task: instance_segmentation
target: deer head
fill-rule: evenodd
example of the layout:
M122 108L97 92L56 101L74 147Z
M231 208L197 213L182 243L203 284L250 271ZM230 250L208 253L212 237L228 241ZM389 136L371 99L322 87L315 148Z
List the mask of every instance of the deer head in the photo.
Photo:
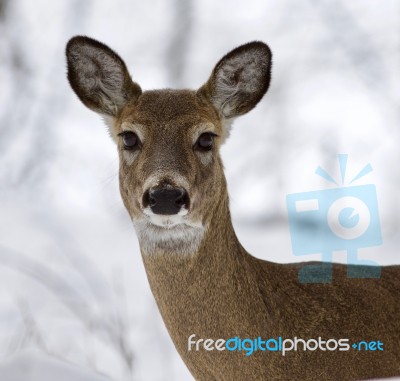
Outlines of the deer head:
M133 81L123 60L107 46L91 38L78 36L71 39L67 45L68 79L74 91L85 105L103 117L118 148L120 162L119 179L122 198L138 233L142 251L149 253L160 251L168 251L190 253L196 250L221 200L227 199L226 183L219 151L221 145L229 134L229 128L235 118L253 109L267 91L270 81L271 53L267 45L261 42L253 42L240 46L223 57L215 66L208 81L198 90L162 90L142 91L140 86Z

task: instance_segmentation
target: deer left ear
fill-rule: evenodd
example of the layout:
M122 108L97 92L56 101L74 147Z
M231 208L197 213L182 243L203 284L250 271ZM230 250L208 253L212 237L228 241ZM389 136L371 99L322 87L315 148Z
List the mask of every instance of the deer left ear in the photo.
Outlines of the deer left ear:
M238 47L223 57L216 65L208 81L199 90L199 94L206 97L212 104L223 118L228 119L244 114L253 109L262 98L266 92L269 86L271 75L271 63L272 55L268 46L264 42L254 41Z

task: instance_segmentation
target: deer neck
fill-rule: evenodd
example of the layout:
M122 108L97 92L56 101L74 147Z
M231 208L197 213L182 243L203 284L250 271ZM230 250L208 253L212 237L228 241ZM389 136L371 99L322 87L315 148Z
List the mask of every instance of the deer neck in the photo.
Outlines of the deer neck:
M195 272L200 272L207 276L223 275L217 273L230 264L235 264L239 258L244 257L245 253L237 238L232 225L228 204L228 196L224 193L218 201L217 206L208 218L203 227L198 229L197 237L183 241L180 237L184 236L178 232L176 236L171 235L170 240L157 247L142 241L147 238L144 234L138 234L144 263L151 286L159 284L165 291L175 286L175 279L179 282L192 280Z
M142 253L144 263L151 288L165 323L178 349L184 352L187 338L190 334L203 335L207 337L227 337L241 333L250 334L254 329L260 331L261 327L257 327L253 322L239 321L234 318L235 314L244 314L251 309L253 318L257 316L261 323L264 319L263 305L260 298L248 295L258 295L257 285L252 277L248 260L249 256L238 241L231 222L227 194L222 194L218 206L213 212L200 244L195 252L187 255L182 255L167 251L158 253Z

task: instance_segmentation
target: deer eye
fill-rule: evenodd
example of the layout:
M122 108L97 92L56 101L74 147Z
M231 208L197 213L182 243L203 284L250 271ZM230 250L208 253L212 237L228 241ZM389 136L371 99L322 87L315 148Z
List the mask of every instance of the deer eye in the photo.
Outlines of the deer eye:
M133 132L130 131L126 131L122 133L121 134L124 147L125 150L132 150L138 147L140 141L139 140L138 136Z
M214 138L215 134L208 132L200 135L194 147L194 148L199 150L202 151L209 151L213 148Z

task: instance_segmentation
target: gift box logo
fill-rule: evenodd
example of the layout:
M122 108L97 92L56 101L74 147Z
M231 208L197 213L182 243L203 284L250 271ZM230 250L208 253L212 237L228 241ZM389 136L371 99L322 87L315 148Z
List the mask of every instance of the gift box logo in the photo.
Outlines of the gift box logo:
M341 175L341 185L336 181L324 170L319 166L315 173L338 186L337 188L291 194L286 197L293 254L297 256L321 253L323 264L310 264L303 267L299 272L299 281L303 283L330 283L332 279L332 255L334 251L347 250L347 272L348 276L354 278L373 278L380 277L380 267L376 262L358 259L357 250L363 248L378 246L382 244L382 239L376 190L373 184L354 186L350 185L373 170L370 164L366 166L346 185L345 179L348 155L338 155Z

